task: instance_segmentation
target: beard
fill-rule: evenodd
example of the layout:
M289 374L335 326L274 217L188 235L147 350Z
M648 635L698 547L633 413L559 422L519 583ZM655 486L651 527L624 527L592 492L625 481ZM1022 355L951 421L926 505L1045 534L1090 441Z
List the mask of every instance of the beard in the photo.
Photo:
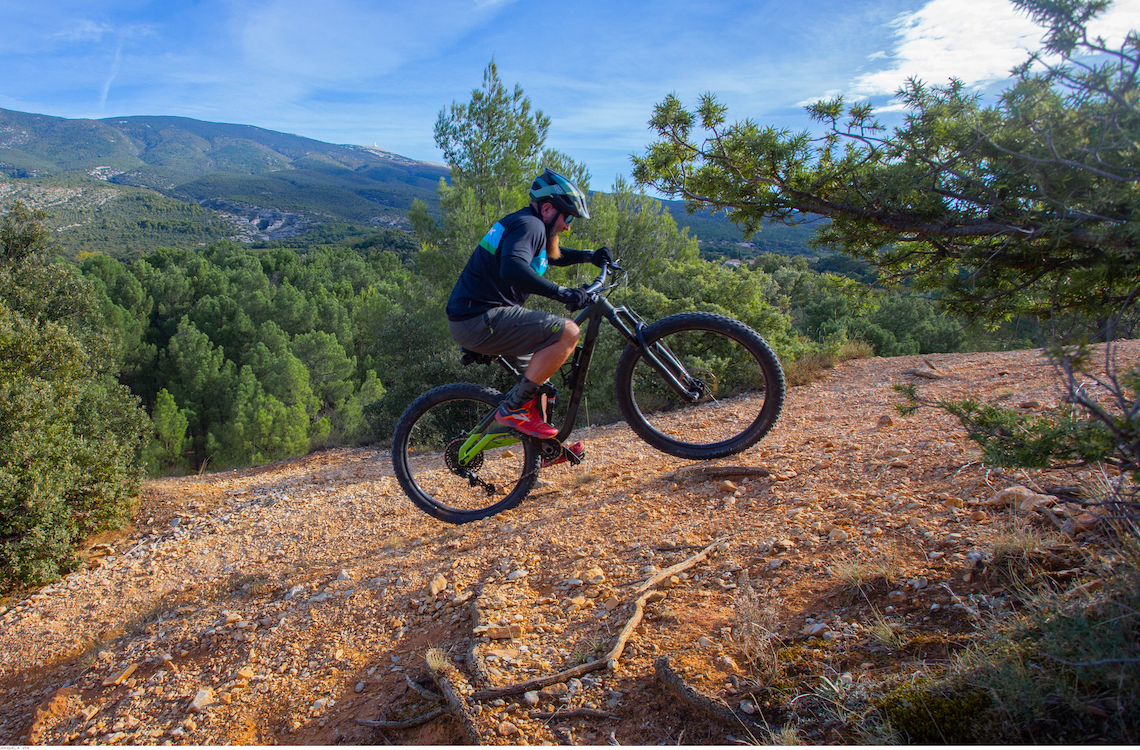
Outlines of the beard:
M557 233L550 233L549 230L547 234L546 251L548 260L557 260L562 257L559 242L559 238Z
M558 234L554 229L557 219L557 215L553 223L544 223L546 230L546 251L548 260L559 260L562 256L559 243Z

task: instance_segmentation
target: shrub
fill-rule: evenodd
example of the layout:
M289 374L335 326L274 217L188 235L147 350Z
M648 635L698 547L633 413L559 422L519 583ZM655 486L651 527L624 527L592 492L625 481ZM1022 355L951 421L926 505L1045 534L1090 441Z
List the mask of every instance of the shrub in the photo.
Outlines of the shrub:
M90 533L122 525L142 477L135 456L150 425L136 398L110 375L116 342L98 326L97 306L89 286L71 266L50 262L44 247L45 234L38 223L42 217L17 203L0 222L0 455L0 588L45 582L73 566L75 544Z

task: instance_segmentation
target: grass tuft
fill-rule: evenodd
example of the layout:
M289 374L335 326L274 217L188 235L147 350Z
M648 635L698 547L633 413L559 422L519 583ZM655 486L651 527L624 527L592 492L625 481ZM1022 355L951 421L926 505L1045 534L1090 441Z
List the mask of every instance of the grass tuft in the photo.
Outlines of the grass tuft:
M777 656L778 649L782 644L776 633L779 619L777 611L774 607L765 604L760 596L746 579L739 587L734 600L734 622L732 631L734 639L740 647L749 663L763 682L770 684L778 679L782 671L782 665Z
M853 589L862 589L880 582L892 585L896 582L899 568L897 560L889 555L878 559L862 560L842 560L832 563L830 567L832 577L846 588Z
M847 340L837 344L833 344L790 361L783 363L786 384L792 387L808 384L823 377L824 373L844 361L874 357L874 351L870 344L855 340Z

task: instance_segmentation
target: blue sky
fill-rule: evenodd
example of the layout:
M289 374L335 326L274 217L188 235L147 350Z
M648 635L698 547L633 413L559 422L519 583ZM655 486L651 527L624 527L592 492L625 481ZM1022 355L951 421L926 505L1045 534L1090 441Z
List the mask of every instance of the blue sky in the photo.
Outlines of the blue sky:
M729 108L730 118L747 118L797 130L808 126L802 105L821 97L842 94L891 109L891 95L908 75L942 83L952 74L991 94L1040 39L1042 32L1003 0L809 0L602 2L549 3L530 0L257 0L0 0L0 108L75 118L162 114L254 125L336 143L371 144L417 159L440 160L431 132L439 111L455 100L466 101L493 55L506 84L518 83L552 121L548 143L589 166L592 189L608 189L616 174L629 175L629 153L640 152L652 137L646 126L654 104L673 91L690 104L703 92L714 91ZM1119 0L1094 29L1112 39L1140 26L1140 0Z

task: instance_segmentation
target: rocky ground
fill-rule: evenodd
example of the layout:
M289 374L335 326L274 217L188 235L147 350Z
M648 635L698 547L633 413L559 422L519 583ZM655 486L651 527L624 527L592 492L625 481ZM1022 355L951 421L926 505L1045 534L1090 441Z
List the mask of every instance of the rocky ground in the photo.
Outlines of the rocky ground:
M757 709L748 694L763 668L763 657L750 662L742 637L742 592L753 591L754 617L775 635L790 675L849 687L941 662L969 641L981 614L1001 610L1008 594L985 570L996 546L1029 523L1053 540L1054 576L1075 586L1090 578L1079 551L1097 547L1100 531L1094 520L1040 492L1082 478L1037 472L1003 475L986 469L954 418L929 408L905 419L894 412L895 383L916 382L928 397L972 396L1035 412L1057 402L1051 370L1036 351L861 360L840 365L812 385L792 389L779 424L761 444L721 464L768 469L769 477L687 478L678 472L691 464L644 446L623 424L581 430L590 452L583 466L546 469L535 492L519 509L467 526L444 525L413 508L393 478L388 452L371 448L334 450L254 469L148 482L130 530L90 541L86 567L0 609L0 744L213 744L452 743L468 741L458 720L446 717L406 731L359 726L353 719L402 719L433 707L405 678L426 681L425 650L437 646L471 676L470 646L492 685L510 684L578 665L607 651L630 613L634 587L651 575L732 534L716 555L665 581L617 665L524 695L474 704L474 727L486 743L723 743L749 738L750 728L725 726L677 700L654 676L654 661L664 654L693 689L746 713ZM812 742L852 741L832 721L803 721L800 735ZM594 708L592 717L540 719L535 711ZM1035 507L1046 507L1066 533L1051 531ZM1132 362L1140 356L1140 343L1132 342L1120 354ZM1017 483L1031 490L998 494Z

